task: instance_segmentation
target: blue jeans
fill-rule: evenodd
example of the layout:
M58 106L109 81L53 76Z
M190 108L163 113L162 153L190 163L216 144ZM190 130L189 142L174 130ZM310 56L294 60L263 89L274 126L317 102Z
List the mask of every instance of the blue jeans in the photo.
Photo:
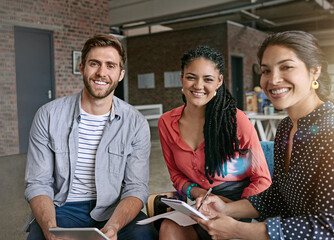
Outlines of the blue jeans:
M90 217L90 212L95 206L96 201L86 201L84 202L70 202L60 207L55 206L56 214L56 221L58 227L74 228L95 227L101 230L108 220L100 222L96 221ZM142 225L137 225L136 222L143 219L148 218L143 212L139 212L135 219L133 220L118 232L117 237L120 240L153 240L158 239L158 234L156 230L152 224ZM37 221L34 221L30 226L30 232L28 236L27 240L45 240L43 233Z

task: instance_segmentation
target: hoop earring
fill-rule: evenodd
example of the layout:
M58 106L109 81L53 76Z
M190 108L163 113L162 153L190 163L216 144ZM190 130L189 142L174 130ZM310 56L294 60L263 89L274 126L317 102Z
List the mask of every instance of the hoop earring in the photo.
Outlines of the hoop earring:
M319 88L319 84L315 76L314 79L315 80L313 80L311 85L312 89L316 89L315 90Z

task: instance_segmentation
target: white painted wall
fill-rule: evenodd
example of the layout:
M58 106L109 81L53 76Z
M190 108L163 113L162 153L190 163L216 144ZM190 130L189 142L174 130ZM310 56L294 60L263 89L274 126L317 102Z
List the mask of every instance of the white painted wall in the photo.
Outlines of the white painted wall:
M331 84L332 82L331 87L332 95L334 95L334 64L329 64L328 67L328 72L331 78Z

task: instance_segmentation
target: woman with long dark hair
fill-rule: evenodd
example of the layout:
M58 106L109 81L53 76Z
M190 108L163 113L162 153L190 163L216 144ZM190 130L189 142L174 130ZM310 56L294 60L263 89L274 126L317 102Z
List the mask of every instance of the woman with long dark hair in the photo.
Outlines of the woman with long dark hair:
M262 72L261 81L261 86L276 109L287 109L288 117L282 120L278 127L275 139L273 183L268 189L261 193L233 203L227 203L215 197L208 197L200 210L211 219L207 222L194 217L202 227L208 231L213 239L228 239L232 238L243 239L334 239L334 233L334 142L334 107L331 95L330 80L327 70L327 61L316 40L311 34L301 31L287 31L269 35L263 43L258 52L258 56ZM260 222L254 223L245 223L235 220L244 217L258 218ZM199 197L197 204L202 200Z
M268 168L255 128L244 113L236 108L236 102L226 87L223 80L224 62L222 54L216 50L206 46L201 46L184 54L181 66L181 78L183 97L185 104L162 115L158 123L161 144L164 157L174 186L181 195L186 195L192 200L205 194L209 188L213 188L212 193L219 196L227 201L233 201L259 193L269 187L272 182ZM163 221L160 230L160 239L211 239L208 233L198 225L182 227L167 219Z

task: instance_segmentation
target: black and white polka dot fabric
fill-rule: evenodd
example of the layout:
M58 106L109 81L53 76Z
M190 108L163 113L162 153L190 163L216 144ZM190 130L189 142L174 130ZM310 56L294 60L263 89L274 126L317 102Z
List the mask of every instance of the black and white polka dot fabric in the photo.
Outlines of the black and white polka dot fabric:
M271 239L334 239L334 106L331 102L327 102L304 118L298 120L298 129L293 139L293 146L288 173L286 173L284 163L284 157L286 150L292 123L289 117L282 120L278 127L275 139L274 163L273 181L271 187L259 194L247 198L260 213L260 221L266 220L267 231Z

